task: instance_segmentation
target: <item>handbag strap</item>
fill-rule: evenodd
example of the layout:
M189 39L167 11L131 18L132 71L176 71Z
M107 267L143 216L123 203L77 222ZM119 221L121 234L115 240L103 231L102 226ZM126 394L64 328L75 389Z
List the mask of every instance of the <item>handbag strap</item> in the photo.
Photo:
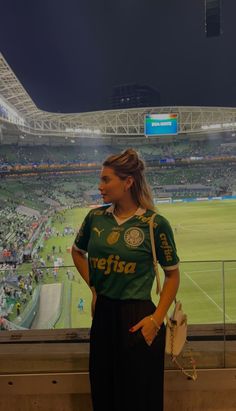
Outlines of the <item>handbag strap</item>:
M161 293L161 285L160 276L158 268L158 263L155 245L154 232L154 221L156 215L158 215L154 212L149 221L149 225L150 235L151 244L153 260L153 265L156 276L156 280L157 284L156 293L160 295ZM191 355L190 361L192 370L192 372L186 371L173 355L171 355L172 359L172 362L175 362L177 366L181 371L184 375L185 375L190 379L194 381L197 379L196 365L195 361ZM166 313L166 321L171 328L172 325L169 316ZM177 303L177 300L175 296L174 302Z
M153 260L153 265L156 276L156 281L157 285L156 292L157 294L161 294L161 285L159 272L158 267L158 262L156 252L154 234L154 222L155 216L158 214L154 213L153 214L150 219L149 224L150 236L152 252Z

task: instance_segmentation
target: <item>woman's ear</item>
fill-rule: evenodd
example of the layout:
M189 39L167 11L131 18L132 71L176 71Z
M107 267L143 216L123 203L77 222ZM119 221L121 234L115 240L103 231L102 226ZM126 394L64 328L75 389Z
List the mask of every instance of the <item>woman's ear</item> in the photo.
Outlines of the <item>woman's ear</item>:
M133 177L132 176L128 176L125 183L126 183L125 186L125 191L129 190L131 187L134 181Z

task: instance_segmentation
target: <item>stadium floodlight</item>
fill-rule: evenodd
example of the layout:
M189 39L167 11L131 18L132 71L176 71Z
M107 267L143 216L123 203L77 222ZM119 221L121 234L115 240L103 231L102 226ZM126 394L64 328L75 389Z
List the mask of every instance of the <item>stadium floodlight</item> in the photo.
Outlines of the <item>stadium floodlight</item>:
M214 129L221 129L222 127L222 125L220 124L212 124L210 125L205 125L201 127L203 130Z
M204 130L215 129L220 129L225 128L225 129L229 128L236 127L236 122L232 122L230 123L215 124L205 125L200 127Z
M236 123L234 122L232 123L223 123L223 127L225 128L236 127Z
M66 128L65 131L69 133L77 133L94 134L101 134L101 130L97 129L83 128Z

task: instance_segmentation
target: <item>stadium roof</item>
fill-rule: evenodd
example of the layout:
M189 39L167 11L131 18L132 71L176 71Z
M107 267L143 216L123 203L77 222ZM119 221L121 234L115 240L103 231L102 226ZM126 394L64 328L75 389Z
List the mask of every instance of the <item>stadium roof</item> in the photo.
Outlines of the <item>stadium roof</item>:
M97 135L104 136L108 135L120 136L124 135L137 136L144 135L144 119L146 114L177 113L179 118L179 132L183 134L186 133L203 133L236 130L236 108L206 107L154 107L117 110L101 111L86 113L69 114L53 113L47 112L38 108L15 75L0 52L0 109L2 104L11 115L4 114L0 111L0 119L16 124L22 132L39 135L67 135L73 137L89 136L94 137Z

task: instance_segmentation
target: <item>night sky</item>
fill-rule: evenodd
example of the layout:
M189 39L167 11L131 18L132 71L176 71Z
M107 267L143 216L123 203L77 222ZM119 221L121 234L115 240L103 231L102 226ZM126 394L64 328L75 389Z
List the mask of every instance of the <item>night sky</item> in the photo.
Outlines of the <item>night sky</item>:
M222 36L208 39L205 34L204 0L5 0L0 3L0 49L5 58L38 107L50 112L76 112L100 110L111 108L110 101L113 86L128 83L146 84L157 89L161 95L161 105L224 106L236 107L236 0L222 0Z

